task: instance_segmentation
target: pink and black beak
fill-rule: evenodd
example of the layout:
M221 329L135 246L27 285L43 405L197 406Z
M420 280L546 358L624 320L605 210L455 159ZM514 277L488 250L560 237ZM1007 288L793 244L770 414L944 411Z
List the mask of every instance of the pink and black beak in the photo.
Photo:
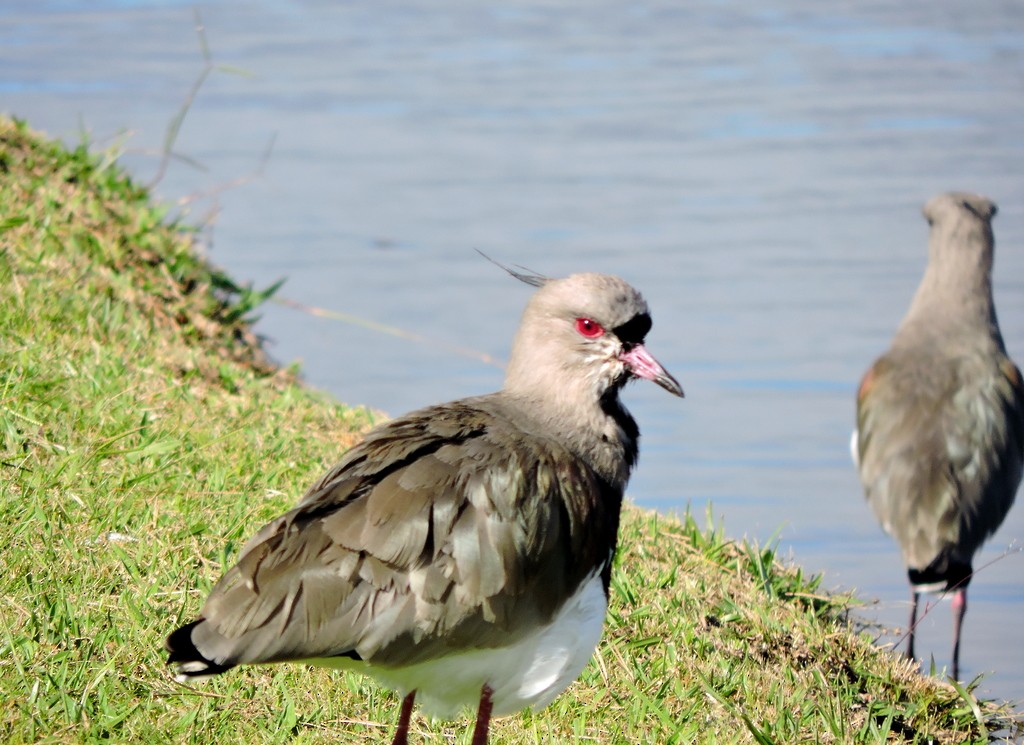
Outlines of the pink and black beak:
M646 349L643 344L639 343L628 346L619 354L619 358L627 367L634 377L650 380L671 393L680 397L684 397L683 389L679 383Z

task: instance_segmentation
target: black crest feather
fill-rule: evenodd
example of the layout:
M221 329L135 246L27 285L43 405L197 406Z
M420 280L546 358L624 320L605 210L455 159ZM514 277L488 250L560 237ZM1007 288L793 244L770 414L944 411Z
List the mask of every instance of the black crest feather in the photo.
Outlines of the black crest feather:
M511 268L497 261L478 249L475 249L482 257L499 267L515 278L529 285L536 287L540 287L550 281L550 278L540 274L518 264L517 269L522 271Z

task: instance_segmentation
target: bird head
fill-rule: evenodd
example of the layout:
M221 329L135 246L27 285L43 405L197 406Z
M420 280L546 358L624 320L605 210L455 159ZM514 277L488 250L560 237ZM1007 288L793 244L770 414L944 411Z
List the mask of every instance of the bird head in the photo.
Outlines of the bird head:
M644 343L651 326L651 316L646 302L638 291L622 279L611 275L592 273L575 274L562 279L553 279L509 270L512 275L539 288L527 305L513 348L506 376L506 388L524 392L540 387L570 401L577 397L597 401L617 392L626 382L637 378L651 381L677 396L684 396L680 384L647 350Z

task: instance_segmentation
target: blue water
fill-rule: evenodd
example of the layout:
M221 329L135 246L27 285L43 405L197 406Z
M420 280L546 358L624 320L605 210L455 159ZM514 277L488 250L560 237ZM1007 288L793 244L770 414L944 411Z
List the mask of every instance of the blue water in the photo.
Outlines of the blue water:
M633 386L626 396L643 430L642 457L629 493L641 505L668 511L712 509L731 535L779 541L784 553L840 588L853 588L880 602L866 611L891 626L905 621L907 593L897 551L872 521L848 458L854 391L862 370L886 347L925 265L926 227L919 208L932 194L949 189L979 190L998 201L996 297L1008 349L1024 363L1024 6L998 0L923 3L695 2L526 1L498 6L452 2L297 2L240 0L199 5L213 69L186 115L170 168L155 188L192 222L205 222L204 251L236 276L263 285L287 276L282 297L403 329L434 342L419 342L272 304L258 326L279 361L301 360L308 380L347 401L395 412L499 387L501 369L453 346L504 359L528 290L481 259L474 249L554 276L584 269L619 273L645 292L655 315L648 347L681 380L688 397L680 403L653 386ZM144 182L156 175L166 131L205 64L190 2L9 2L0 7L0 107L52 134L77 142L84 130L97 146L123 148L125 164ZM1019 701L1024 695L1024 647L1011 620L1024 614L1024 507L1019 506L977 561L979 566L1014 548L975 579L965 633L963 674L988 673L982 692ZM918 649L948 665L949 604L928 615Z

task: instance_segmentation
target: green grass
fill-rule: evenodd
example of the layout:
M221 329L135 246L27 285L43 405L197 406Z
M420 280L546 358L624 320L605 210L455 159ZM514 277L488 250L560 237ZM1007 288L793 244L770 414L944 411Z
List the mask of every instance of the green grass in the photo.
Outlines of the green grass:
M162 652L164 635L195 614L206 592L249 534L285 508L374 421L371 412L342 406L265 361L248 323L267 293L240 286L200 259L189 227L167 222L165 213L107 158L41 140L23 125L0 118L0 547L0 740L5 742L306 743L389 742L398 707L394 695L359 677L292 665L240 669L195 688L178 685L167 672ZM830 596L798 569L781 565L771 550L731 541L719 530L702 530L688 514L675 520L630 508L625 516L605 639L579 681L544 711L496 721L493 743L768 743L985 742L987 733L1015 725L1012 714L959 688L919 675L911 664L875 647L845 621L852 599ZM417 743L468 743L470 720L444 724L416 716L413 729Z

